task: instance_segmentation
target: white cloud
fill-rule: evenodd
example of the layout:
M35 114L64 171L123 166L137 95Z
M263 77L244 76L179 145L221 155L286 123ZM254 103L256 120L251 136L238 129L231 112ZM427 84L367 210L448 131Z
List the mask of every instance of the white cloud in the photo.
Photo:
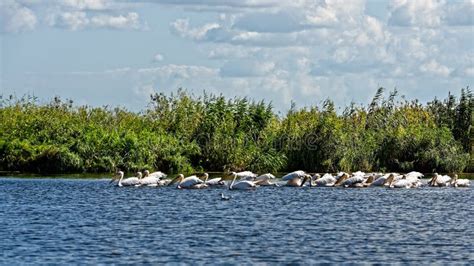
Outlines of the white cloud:
M420 66L420 70L423 72L431 73L432 74L439 75L443 77L445 77L449 76L450 72L451 72L449 68L437 62L437 61L433 59L428 62Z
M219 24L215 23L209 23L204 25L200 27L192 28L190 28L189 23L189 19L178 19L170 24L171 30L173 31L182 37L191 38L189 39L198 40L204 40L209 31L214 30L212 29L217 29L220 27Z
M445 9L446 15L445 19L446 19L447 24L457 26L470 26L474 25L474 0L460 0L447 3L447 7Z
M59 0L56 4L62 5L66 7L71 8L75 10L102 10L110 8L112 2L108 0Z
M6 0L0 2L0 27L3 32L11 32L16 33L24 31L29 31L35 29L37 22L37 18L33 11L29 8L15 1L10 1Z
M156 62L160 62L164 60L164 56L162 54L158 53L153 57L153 61Z
M141 26L139 19L139 15L135 12L130 12L125 15L111 16L113 15L100 15L91 17L90 22L93 27L104 27L116 29L139 29Z
M391 9L389 20L389 25L402 26L418 26L435 27L440 25L441 21L441 14L442 6L443 2L438 0L419 0L415 1L407 0L392 0L390 5Z
M144 27L140 22L138 14L134 12L130 12L124 15L119 15L115 16L113 15L103 14L92 16L88 16L86 12L82 11L75 11L73 12L62 12L55 14L50 15L48 18L48 22L50 26L57 26L74 30L79 30L87 28L106 28L123 30L124 29L139 29Z

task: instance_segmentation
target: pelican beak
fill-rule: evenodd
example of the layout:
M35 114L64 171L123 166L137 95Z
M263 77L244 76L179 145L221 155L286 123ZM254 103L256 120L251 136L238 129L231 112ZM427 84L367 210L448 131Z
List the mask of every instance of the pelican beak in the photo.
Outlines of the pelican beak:
M372 184L374 180L374 176L370 175L372 176L367 177L369 178L365 181L365 186L367 186L367 187L371 185Z

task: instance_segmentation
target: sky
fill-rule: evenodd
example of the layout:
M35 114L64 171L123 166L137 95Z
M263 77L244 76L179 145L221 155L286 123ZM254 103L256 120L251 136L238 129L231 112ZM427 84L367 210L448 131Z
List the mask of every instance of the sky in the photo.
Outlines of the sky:
M153 92L172 93L181 87L196 95L202 95L203 91L228 96L247 96L253 99L271 101L277 111L286 112L293 102L299 107L321 104L327 98L332 99L340 109L351 103L368 104L379 87L397 90L408 99L418 99L423 102L446 97L449 91L459 95L461 88L474 85L474 0L447 1L443 0L185 0L48 0L0 0L0 95L34 95L45 101L57 96L74 100L75 104L97 106L120 106L136 111L145 109Z

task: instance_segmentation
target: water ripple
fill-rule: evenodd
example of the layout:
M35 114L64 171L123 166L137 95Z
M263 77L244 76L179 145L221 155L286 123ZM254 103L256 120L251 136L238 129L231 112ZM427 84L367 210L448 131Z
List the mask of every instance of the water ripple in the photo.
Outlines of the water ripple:
M111 186L104 180L28 179L0 178L0 220L3 227L0 233L1 264L20 263L72 263L76 264L115 263L142 263L203 264L207 263L270 264L276 263L303 264L344 262L363 263L474 263L473 205L473 189L433 188L422 188L414 190L393 190L381 188L357 189L262 187L255 191L224 191L233 197L230 201L220 201L220 189L204 190L177 190L173 188L120 188Z

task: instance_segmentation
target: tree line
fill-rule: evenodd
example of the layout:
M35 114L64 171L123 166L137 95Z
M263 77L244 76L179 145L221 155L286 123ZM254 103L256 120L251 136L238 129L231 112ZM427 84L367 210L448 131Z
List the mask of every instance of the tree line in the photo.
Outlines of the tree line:
M260 172L272 172L302 169L310 172L363 171L386 171L457 172L474 170L472 158L473 134L472 126L474 106L474 99L470 88L462 89L459 97L449 93L446 99L435 99L425 104L399 96L396 90L388 92L383 88L379 88L370 104L366 106L351 104L338 112L332 100L325 100L321 106L298 108L293 105L285 115L277 115L271 103L253 101L246 98L227 98L221 95L206 94L195 96L183 90L170 94L157 93L151 96L149 105L142 112L132 112L123 108L75 106L73 102L56 97L47 104L40 104L37 98L28 95L21 98L0 96L0 171L16 171L42 173L88 172L109 172L117 170L134 171L146 168L172 173L181 172L240 170L244 169Z

